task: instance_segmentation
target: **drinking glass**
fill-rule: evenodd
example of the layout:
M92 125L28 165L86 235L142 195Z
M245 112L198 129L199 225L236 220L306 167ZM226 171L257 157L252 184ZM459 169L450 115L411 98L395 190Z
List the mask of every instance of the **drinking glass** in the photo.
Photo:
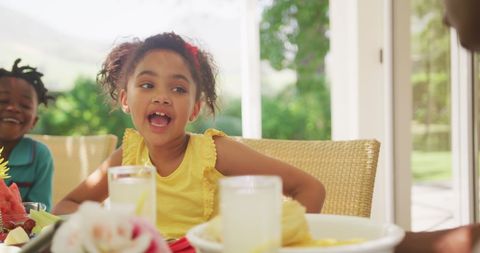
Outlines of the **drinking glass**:
M40 202L22 202L23 205L25 209L26 213L30 213L30 210L43 211L47 210L46 209L46 205Z
M222 220L223 244L224 252L233 253L244 253L248 252L265 253L269 253L278 252L281 244L281 227L282 183L281 178L276 176L236 176L224 178L220 180L220 209Z
M151 224L156 225L156 171L154 167L137 165L133 166L124 166L112 167L108 169L108 179L109 201L110 208L113 210L122 210L147 219Z

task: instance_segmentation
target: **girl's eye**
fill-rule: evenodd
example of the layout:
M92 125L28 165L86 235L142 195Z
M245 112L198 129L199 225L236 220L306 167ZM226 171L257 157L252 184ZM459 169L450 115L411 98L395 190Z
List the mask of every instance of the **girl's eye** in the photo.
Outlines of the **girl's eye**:
M177 87L173 88L173 91L179 93L186 93L187 91L185 88L181 87Z
M6 99L0 99L0 104L4 104L8 103L8 100Z
M31 106L28 104L22 104L21 107L25 109L31 109Z
M146 89L148 89L153 88L153 84L149 83L143 83L139 86Z

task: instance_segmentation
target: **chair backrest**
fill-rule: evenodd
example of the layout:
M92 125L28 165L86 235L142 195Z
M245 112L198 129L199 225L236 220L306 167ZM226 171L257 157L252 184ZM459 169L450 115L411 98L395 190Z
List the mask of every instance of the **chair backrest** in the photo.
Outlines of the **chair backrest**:
M266 154L295 166L309 173L321 181L324 185L326 189L326 199L321 213L330 214L351 215L358 216L369 217L371 212L371 207L380 143L375 140L322 141L298 140L249 139L237 137L239 141L262 153Z
M117 142L117 136L108 134L106 135L82 136L64 136L42 135L27 135L28 137L46 144L52 153L54 164L53 191L53 203L55 204L73 189L102 163L115 149Z

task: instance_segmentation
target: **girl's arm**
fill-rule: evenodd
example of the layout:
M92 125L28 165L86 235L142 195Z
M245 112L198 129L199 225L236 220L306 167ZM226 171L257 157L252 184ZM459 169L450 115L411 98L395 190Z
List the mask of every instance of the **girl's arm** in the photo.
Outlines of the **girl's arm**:
M227 176L242 175L277 175L281 177L283 182L283 191L284 195L290 196L305 206L308 212L313 213L320 213L325 199L325 190L323 184L311 175L291 165L260 153L252 149L247 146L228 137L214 136L217 153L217 158L216 167L222 174Z
M80 204L84 201L88 200L100 202L104 201L108 196L108 179L107 170L109 167L121 165L122 157L122 151L120 147L112 153L101 165L72 191L59 202L55 206L51 212L55 214L67 214L75 212Z

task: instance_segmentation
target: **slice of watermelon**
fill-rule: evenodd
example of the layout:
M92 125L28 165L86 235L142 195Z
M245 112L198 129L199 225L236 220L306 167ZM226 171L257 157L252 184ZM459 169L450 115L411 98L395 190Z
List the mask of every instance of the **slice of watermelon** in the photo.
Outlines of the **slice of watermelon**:
M23 206L18 186L14 183L9 187L7 187L4 181L0 179L0 211L2 215L3 222L11 221L15 223L21 222L25 220L27 216L24 206Z
M25 211L23 206L21 197L18 186L14 183L12 183L9 188L10 191L14 200L14 202L19 204L22 208Z

